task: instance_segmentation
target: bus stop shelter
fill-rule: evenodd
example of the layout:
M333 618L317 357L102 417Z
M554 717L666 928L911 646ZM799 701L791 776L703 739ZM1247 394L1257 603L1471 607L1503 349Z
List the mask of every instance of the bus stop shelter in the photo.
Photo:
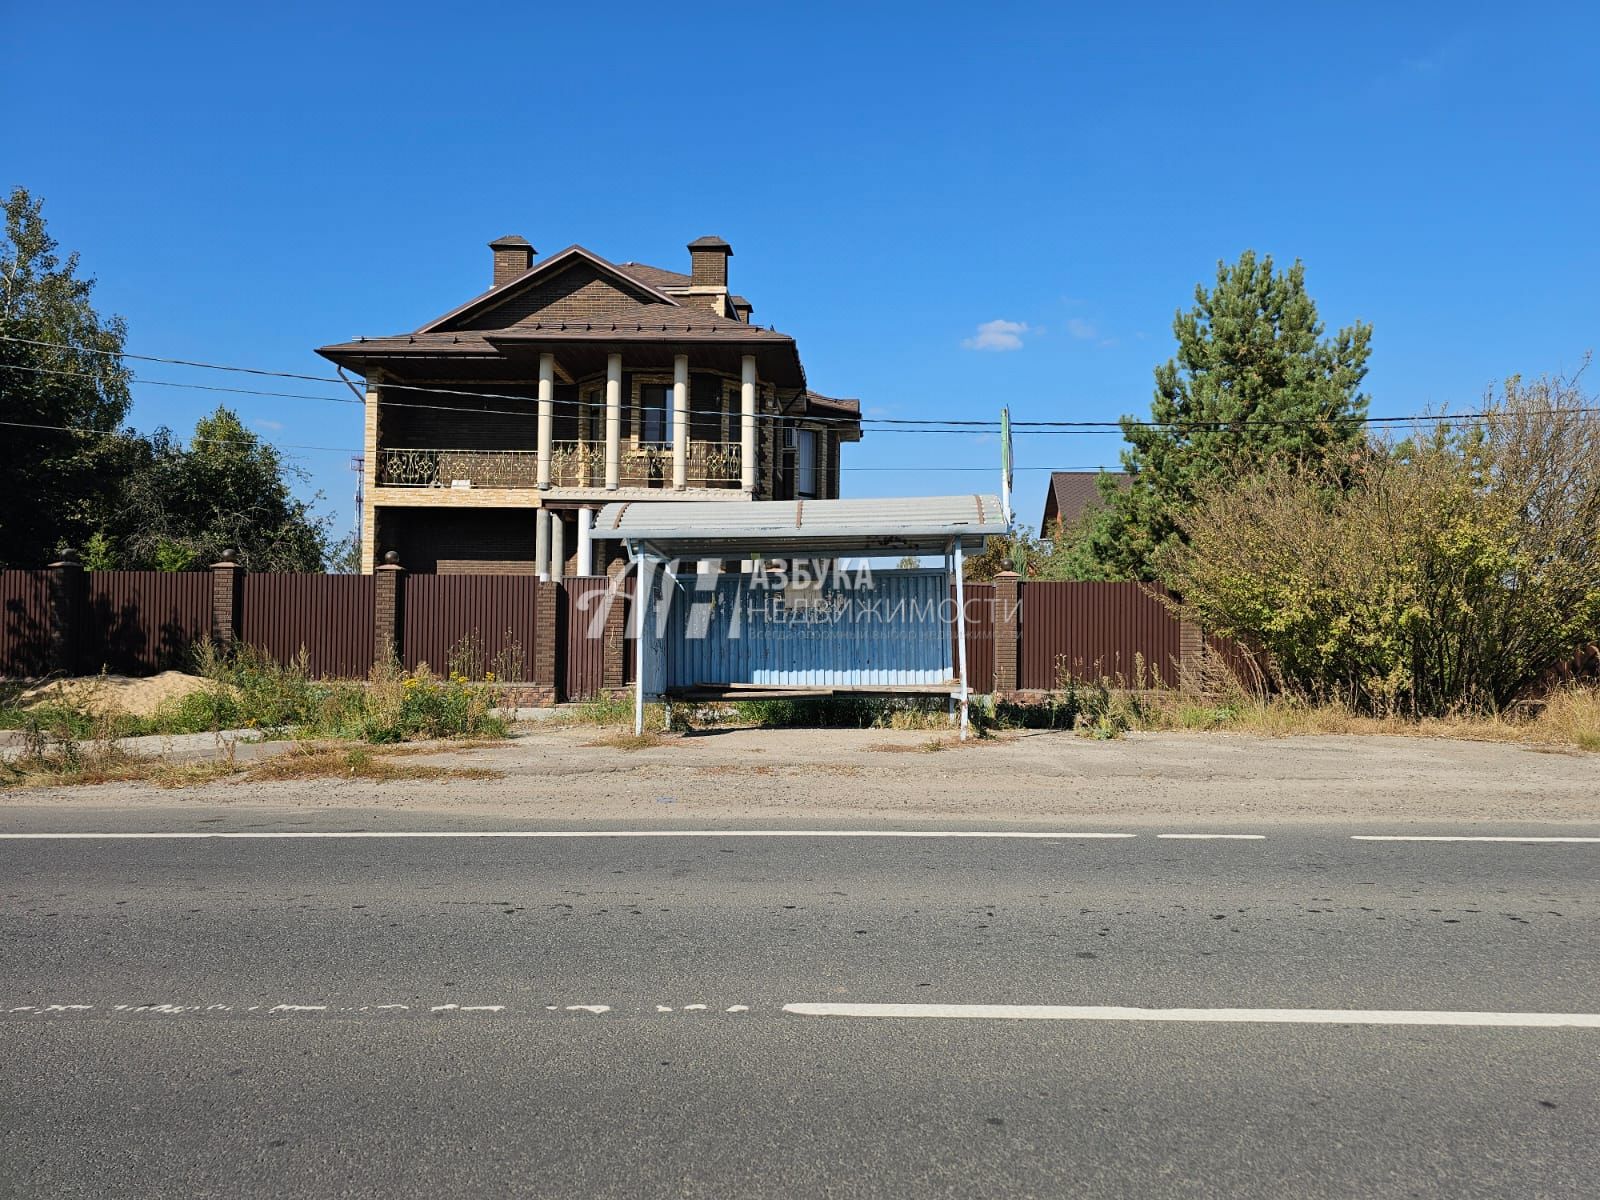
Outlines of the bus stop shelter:
M968 710L963 562L1007 528L999 499L991 494L936 497L746 502L632 502L608 504L598 515L592 536L622 542L637 578L634 604L636 728L641 731L646 698L747 698L840 694L945 694L959 703L962 735L966 734ZM936 568L873 569L868 560L908 556L939 558Z

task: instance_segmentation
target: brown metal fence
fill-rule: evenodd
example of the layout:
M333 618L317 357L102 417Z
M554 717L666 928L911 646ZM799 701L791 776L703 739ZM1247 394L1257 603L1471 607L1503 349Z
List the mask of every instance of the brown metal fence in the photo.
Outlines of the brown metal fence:
M540 618L556 620L556 613L542 614L536 611L538 579L532 576L420 575L409 575L404 582L401 649L402 662L410 670L423 663L441 674L451 667L452 655L467 654L477 667L504 677L532 678L536 622Z
M996 590L994 584L964 583L965 597L969 691L982 695L994 691L995 647L994 639ZM957 625L952 621L952 663L959 673L959 648L956 636ZM950 612L954 614L955 594L952 586Z
M1142 659L1145 686L1177 685L1181 646L1180 623L1163 602L1166 593L1160 588L1134 583L1025 582L1021 586L1021 644L1019 650L1019 686L1024 690L1054 688L1062 674L1086 681L1107 677L1136 687Z
M190 666L194 644L209 634L212 579L210 572L109 571L88 573L82 659L86 670L134 674Z
M0 676L37 676L45 673L48 667L50 632L49 575L43 570L2 570L0 574Z
M374 654L374 581L372 576L287 573L245 575L243 582L243 610L240 621L240 639L282 662L289 662L304 648L313 676L363 677L371 670Z
M606 608L610 579L602 577L572 577L563 583L564 597L562 620L565 628L557 632L564 645L564 669L563 692L565 699L571 701L590 699L599 693L603 686Z

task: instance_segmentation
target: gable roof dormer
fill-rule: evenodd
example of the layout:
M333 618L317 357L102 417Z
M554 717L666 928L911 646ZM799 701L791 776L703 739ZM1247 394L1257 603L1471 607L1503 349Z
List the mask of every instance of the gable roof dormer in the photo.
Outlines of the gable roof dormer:
M680 307L680 301L659 288L581 246L573 244L417 329L418 334L466 331L512 330L522 323L636 319L642 310L661 306Z

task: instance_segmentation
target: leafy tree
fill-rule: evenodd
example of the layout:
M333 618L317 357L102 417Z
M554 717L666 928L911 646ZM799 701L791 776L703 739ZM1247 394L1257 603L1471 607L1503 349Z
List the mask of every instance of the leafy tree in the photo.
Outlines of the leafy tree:
M325 551L326 570L334 574L360 574L362 565L362 545L360 532L354 531L328 544Z
M0 243L0 420L10 423L0 433L0 486L5 492L0 509L0 565L32 567L44 564L62 544L79 545L104 517L108 507L105 484L121 475L137 448L124 435L86 432L118 430L130 404L129 375L116 356L122 349L126 328L121 317L102 318L90 302L95 280L78 277L78 254L60 257L42 216L42 202L17 186L4 203L4 236Z
M232 547L245 569L257 571L321 571L327 547L327 518L314 518L309 504L293 497L289 481L304 479L304 473L284 462L276 449L245 428L235 413L221 407L198 422L188 447L178 443L167 429L158 429L146 444L146 455L124 484L117 517L103 532L103 540L117 547L113 556L122 565L180 571L204 566Z
M1184 539L1181 517L1205 493L1272 463L1338 480L1347 478L1363 448L1367 397L1359 391L1370 349L1371 326L1358 322L1328 338L1304 282L1304 268L1298 260L1287 272L1275 271L1272 259L1247 250L1233 266L1219 262L1215 288L1196 287L1194 308L1175 314L1176 358L1157 368L1150 424L1125 416L1120 423L1130 447L1121 455L1131 486L1120 492L1112 478L1100 481L1106 508L1082 533L1085 550L1111 577L1153 579L1155 555L1161 547Z
M1043 557L1043 549L1029 527L1019 522L1010 535L990 537L982 553L964 559L963 578L969 582L990 582L999 573L1009 571L1027 577L1036 576Z
M1238 484L1218 484L1181 518L1186 539L1164 548L1160 565L1203 627L1264 650L1281 682L1294 690L1380 714L1445 715L1459 708L1502 709L1580 647L1600 638L1600 409L1569 377L1524 383L1514 378L1490 405L1481 430L1424 429L1396 446L1373 445L1339 488L1279 461Z

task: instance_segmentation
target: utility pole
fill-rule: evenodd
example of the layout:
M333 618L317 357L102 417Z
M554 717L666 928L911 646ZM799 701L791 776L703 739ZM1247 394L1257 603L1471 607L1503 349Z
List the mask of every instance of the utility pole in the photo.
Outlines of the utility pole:
M350 459L349 466L355 477L354 502L354 529L359 536L362 526L364 503L364 483L365 461L364 455L353 455Z

